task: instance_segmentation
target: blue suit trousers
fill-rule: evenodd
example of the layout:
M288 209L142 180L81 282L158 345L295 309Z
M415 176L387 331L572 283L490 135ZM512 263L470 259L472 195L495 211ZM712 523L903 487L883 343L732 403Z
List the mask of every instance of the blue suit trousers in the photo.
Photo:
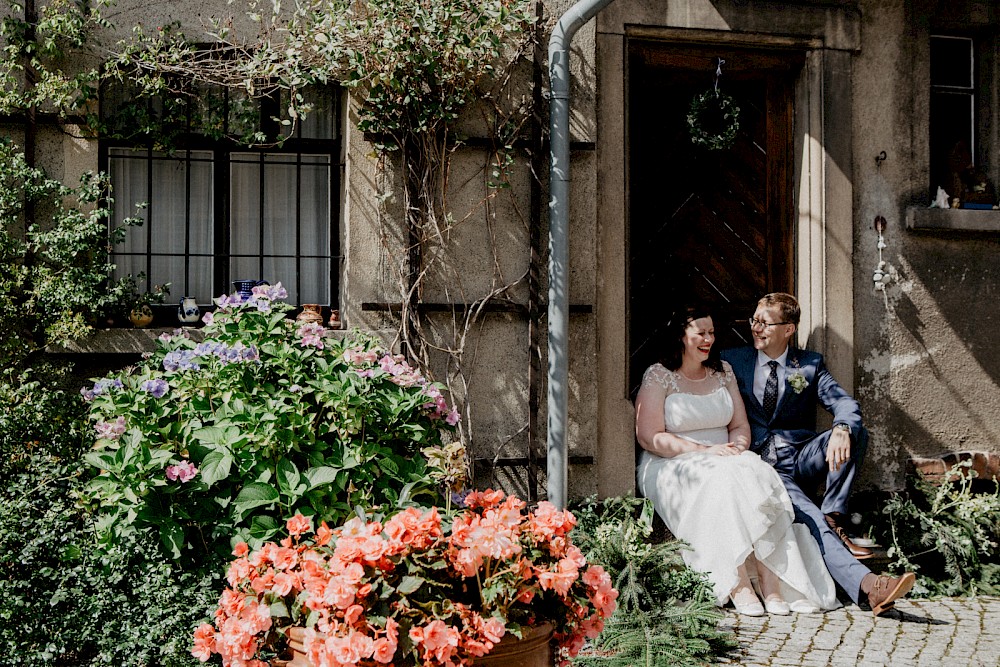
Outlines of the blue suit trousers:
M826 522L824 514L836 512L846 512L848 495L854 478L861 464L868 442L867 430L861 429L861 437L852 440L852 458L836 472L828 470L826 462L826 448L831 432L823 432L799 448L789 446L777 448L777 461L774 467L788 492L794 508L795 521L806 525L817 542L831 576L856 604L859 600L861 580L871 571L856 559ZM814 488L825 476L826 488L821 508L815 504L803 487Z

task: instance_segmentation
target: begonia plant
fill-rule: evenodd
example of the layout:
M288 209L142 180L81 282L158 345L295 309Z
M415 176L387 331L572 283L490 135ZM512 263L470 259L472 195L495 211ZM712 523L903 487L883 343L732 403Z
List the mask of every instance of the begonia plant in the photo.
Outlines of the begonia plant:
M337 524L359 506L394 506L423 494L434 503L446 489L438 480L457 485L456 472L427 465L427 454L438 456L443 447L462 450L461 442L447 442L459 415L442 396L440 386L428 382L399 355L389 354L375 338L352 332L341 340L323 326L287 319L286 291L279 285L256 287L250 299L224 295L217 300L218 309L205 315L204 339L198 343L187 329L161 335L157 349L139 364L102 379L81 391L90 404L97 443L85 460L98 470L84 497L99 513L98 529L107 542L137 529L155 529L174 558L208 549L227 555L237 539L256 546L275 536L287 518L298 512Z
M213 624L204 623L195 630L193 654L204 662L217 653L226 667L263 667L286 647L290 628L304 629L301 654L315 667L338 666L456 667L488 654L508 632L520 637L526 629L551 623L560 663L577 653L587 639L597 636L616 607L617 592L601 565L591 565L569 537L576 518L545 501L529 512L522 500L491 490L468 494L463 509L442 514L437 508L409 508L383 521L356 516L332 531L323 523L314 529L309 519L298 514L287 522L288 537L277 543L269 542L252 552L244 542L237 545Z

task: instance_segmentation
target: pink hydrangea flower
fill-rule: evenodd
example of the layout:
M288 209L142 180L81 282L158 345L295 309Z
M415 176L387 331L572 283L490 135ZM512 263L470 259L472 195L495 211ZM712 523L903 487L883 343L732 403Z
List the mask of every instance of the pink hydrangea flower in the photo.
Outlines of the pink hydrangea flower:
M331 333L320 324L311 322L300 324L297 329L297 334L300 339L300 344L304 347L314 347L321 350L325 347L323 339Z
M197 467L189 461L184 461L175 465L168 466L165 473L168 480L173 481L179 481L184 484L194 478L198 471Z
M115 440L125 433L125 420L124 416L119 416L112 422L101 421L94 425L100 439L104 439Z

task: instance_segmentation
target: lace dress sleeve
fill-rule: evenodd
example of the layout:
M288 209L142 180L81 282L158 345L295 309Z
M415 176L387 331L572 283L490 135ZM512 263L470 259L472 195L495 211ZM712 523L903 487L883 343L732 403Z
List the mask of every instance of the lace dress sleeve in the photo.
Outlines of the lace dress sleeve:
M735 380L735 375L730 363L722 360L723 372L719 374L719 378L720 386L725 387L729 387Z
M658 363L649 367L644 373L641 386L644 388L651 385L659 387L670 393L678 391L676 380L673 373Z

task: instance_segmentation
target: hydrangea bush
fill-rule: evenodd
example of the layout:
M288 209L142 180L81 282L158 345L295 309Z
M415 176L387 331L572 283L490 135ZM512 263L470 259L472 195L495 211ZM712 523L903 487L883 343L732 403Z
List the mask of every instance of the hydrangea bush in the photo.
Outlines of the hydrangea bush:
M428 456L442 462L441 450L461 448L461 443L445 443L459 415L443 398L440 386L428 382L401 357L384 351L375 338L354 333L341 340L319 325L298 323L286 318L291 307L281 302L287 292L279 285L257 287L249 300L222 295L216 311L205 315L204 341L196 343L185 329L162 335L157 348L143 362L82 389L98 440L85 460L99 470L83 498L100 512L98 526L104 540L109 542L138 529L156 528L166 549L175 557L208 549L228 553L236 540L258 546L274 536L287 518L298 513L340 524L356 506L389 507L423 495L437 502L443 481L455 482L455 472L428 465Z

